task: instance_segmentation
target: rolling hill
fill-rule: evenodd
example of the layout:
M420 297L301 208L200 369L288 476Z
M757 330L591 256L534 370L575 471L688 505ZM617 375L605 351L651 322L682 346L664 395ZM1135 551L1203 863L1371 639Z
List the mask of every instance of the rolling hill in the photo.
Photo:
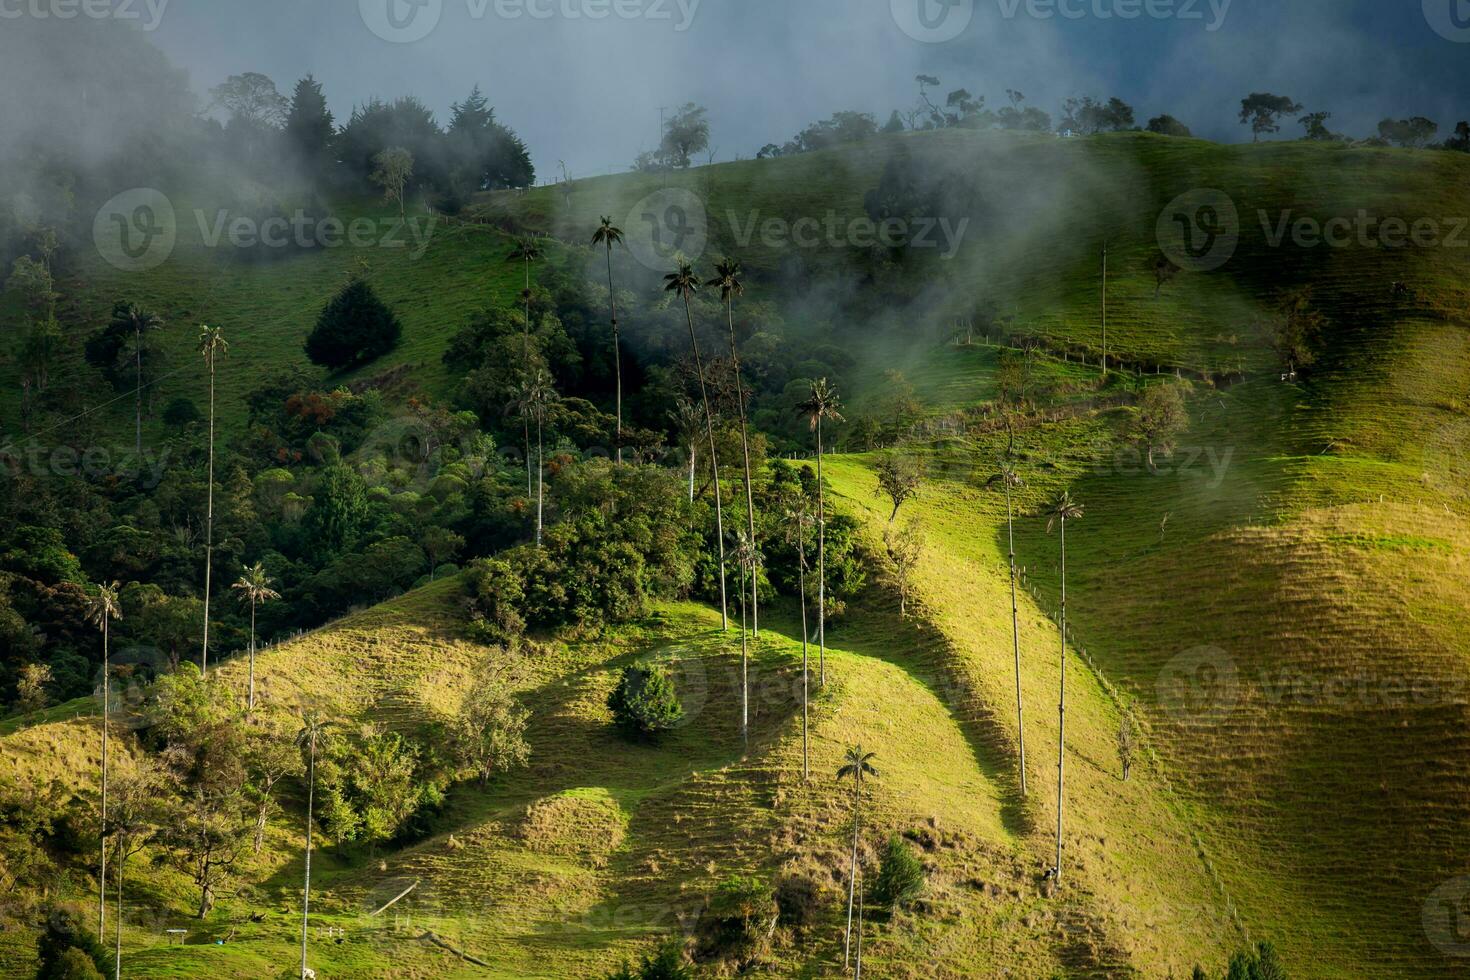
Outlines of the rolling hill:
M612 214L632 230L653 196L679 190L700 203L713 256L733 251L752 269L748 292L780 307L787 330L819 337L851 353L850 415L885 413L900 369L924 404L901 445L927 469L921 495L899 511L926 539L910 619L902 619L886 572L829 631L830 683L813 704L813 782L801 782L797 610L776 609L758 641L755 738L743 754L732 694L740 645L709 610L680 603L598 641L538 640L519 694L531 713L532 768L489 787L457 787L429 838L374 861L324 858L321 924L344 928L344 942L320 938L322 976L597 976L666 931L689 926L714 884L733 873L810 874L834 896L808 936L779 947L783 976L840 973L843 797L830 778L848 742L880 753L873 826L921 840L932 886L925 912L874 924L864 956L875 976L1183 976L1261 938L1276 943L1295 977L1468 975L1437 899L1470 869L1467 751L1470 597L1470 248L1451 244L1458 219L1470 213L1470 160L1458 154L1283 144L1233 147L1133 133L1079 140L944 131L885 138L854 148L663 175L629 175L491 197L414 262L373 254L374 275L404 315L408 343L391 358L429 391L447 386L438 353L468 311L520 288L499 228L554 235L553 262L578 268L590 215ZM260 667L273 711L325 696L340 716L421 730L458 697L476 648L461 637L455 582L439 582L266 653ZM221 273L219 255L189 251L126 285L174 322L195 319L237 326L241 374L222 395L237 400L257 371L294 360L312 315L352 263L350 249ZM155 922L128 935L129 976L259 976L290 965L300 832L287 820L220 918L236 929L183 922L179 881L159 872L148 897L190 932L185 946L167 946ZM740 237L752 220L861 219L869 193L907 180L917 197L972 219L952 258L821 242L809 248ZM1001 355L1034 345L1031 406L1015 427L1021 490L1016 522L1029 797L1018 790L1004 495L985 486L1009 440L993 406ZM691 721L664 744L633 746L610 734L604 700L621 666L647 657L675 665ZM1224 264L1156 280L1160 219L1183 194L1219 190L1236 208L1238 242ZM1143 465L1129 432L1138 392L1167 374L1191 379L1190 427L1154 473ZM59 717L3 735L0 754L76 779L96 723ZM857 518L877 567L889 508L876 493L877 452L832 457L827 472L841 509ZM1360 211L1376 221L1435 222L1442 239L1389 246L1378 232L1339 248L1272 236L1301 218L1361 226ZM1055 819L1056 685L1060 655L1069 675L1065 886L1053 897L1040 885ZM1285 296L1306 286L1321 323L1314 364L1289 378L1271 333ZM1046 507L1065 488L1087 507L1068 535L1068 643L1059 653L1057 537L1047 534ZM100 263L82 269L76 316L92 317L119 288ZM1121 712L1138 720L1145 748L1129 782L1120 779L1114 742ZM30 936L0 936L5 970L29 962ZM1108 253L1107 380L1102 379L1101 264ZM417 938L426 930L492 965L481 969ZM366 913L416 881L397 918ZM162 390L195 393L181 375Z

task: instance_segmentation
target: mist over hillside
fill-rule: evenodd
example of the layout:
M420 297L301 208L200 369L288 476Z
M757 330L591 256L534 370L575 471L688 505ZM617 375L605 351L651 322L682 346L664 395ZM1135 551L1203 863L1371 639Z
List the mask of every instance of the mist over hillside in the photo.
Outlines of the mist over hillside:
M1470 701L1470 127L1459 10L1434 4L1007 4L558 3L195 6L37 2L0 13L0 406L0 975L22 977L373 977L1422 977L1467 976Z

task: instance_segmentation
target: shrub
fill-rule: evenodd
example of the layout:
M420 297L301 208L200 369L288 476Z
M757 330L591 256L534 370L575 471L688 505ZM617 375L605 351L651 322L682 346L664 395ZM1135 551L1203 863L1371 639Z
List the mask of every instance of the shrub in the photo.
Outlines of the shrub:
M646 668L633 666L625 668L618 685L608 697L607 703L618 726L631 733L643 736L653 736L674 728L683 717L683 711L670 677L660 667Z
M701 918L699 926L699 953L702 958L733 960L745 963L756 959L764 949L769 928L777 914L777 904L773 890L767 882L752 876L735 875L724 880L716 888Z
M901 909L913 902L922 891L925 881L925 874L921 863L910 847L898 835L892 835L889 839L881 857L880 869L873 892L874 899L881 906L891 909Z
M402 330L400 322L390 308L377 297L371 286L361 279L353 279L323 309L305 345L306 353L313 363L334 369L344 369L369 362L391 351L398 343Z
M466 573L471 630L484 642L495 644L512 644L523 634L526 625L520 611L524 596L524 583L520 575L507 561L500 559L487 559L471 563Z
M802 875L791 875L781 878L776 887L775 899L781 924L800 931L808 927L815 921L821 901L821 890L817 881L810 877Z
M99 978L112 969L112 955L69 910L55 910L47 917L45 929L38 938L37 945L39 961L38 980L91 980Z
M653 954L643 956L637 971L633 970L626 961L616 970L607 976L607 980L692 980L694 975L691 968L684 962L683 949L678 940L669 940L658 948Z

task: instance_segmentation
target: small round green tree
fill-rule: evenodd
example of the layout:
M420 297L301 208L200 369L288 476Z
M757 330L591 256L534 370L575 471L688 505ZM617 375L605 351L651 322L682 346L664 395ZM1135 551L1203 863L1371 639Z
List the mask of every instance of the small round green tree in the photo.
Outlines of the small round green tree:
M333 369L345 369L367 363L389 352L397 345L402 333L401 323L391 309L378 298L370 285L361 278L354 278L324 307L313 330L306 340L305 351L313 363Z
M609 696L607 702L617 726L630 734L645 737L655 736L675 727L683 717L683 709L678 699L672 680L665 671L657 667L649 668L633 666L624 669L619 683Z

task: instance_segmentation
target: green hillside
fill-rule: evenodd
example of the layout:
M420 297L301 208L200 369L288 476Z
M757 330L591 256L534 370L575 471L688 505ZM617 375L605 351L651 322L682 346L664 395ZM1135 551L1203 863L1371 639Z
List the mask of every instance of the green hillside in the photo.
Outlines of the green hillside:
M828 686L812 701L812 782L801 780L800 632L794 603L764 611L754 658L754 734L743 752L738 721L739 634L718 632L718 612L692 603L660 603L654 616L597 637L538 636L520 657L531 767L487 785L458 784L423 841L372 855L326 843L313 881L319 976L597 977L693 922L717 884L735 874L810 876L826 897L807 935L779 935L769 965L776 976L840 976L847 794L831 777L852 742L879 753L868 846L895 832L917 841L930 878L923 909L869 922L864 959L874 977L1187 975L1197 961L1218 972L1235 949L1270 939L1297 977L1470 976L1423 917L1432 891L1470 868L1467 674L1470 670L1470 247L1272 245L1267 232L1287 216L1453 221L1470 213L1470 157L1292 143L1232 146L1130 133L1074 141L994 133L933 132L882 138L856 148L487 196L470 223L443 228L422 257L368 253L374 283L405 320L405 345L365 374L400 366L422 390L445 395L452 384L439 355L473 309L516 300L520 269L505 262L506 228L552 235L551 264L597 272L583 246L597 214L634 228L646 196L675 187L702 200L711 234L700 268L728 250L748 265L747 301L773 305L784 332L850 355L837 453L824 463L837 509L859 521L871 582L828 631ZM466 639L457 578L417 590L263 654L258 669L268 713L285 720L306 700L346 720L425 732L457 702L482 648ZM173 370L194 362L192 322L220 323L240 337L220 399L233 426L260 371L298 361L301 337L357 257L347 249L239 269L208 249L183 247L173 262L122 283L99 262L80 271L74 316L98 317L123 288L169 320ZM301 801L294 799L212 922L188 919L187 881L165 870L139 872L151 917L126 934L128 976L259 977L289 969L298 924ZM955 256L738 242L751 217L856 219L890 167L913 167L973 219ZM1019 793L1004 494L986 485L1010 441L996 404L1002 364L1023 340L1035 345L1027 401L1013 420L1020 489L1015 522L1029 797ZM1199 187L1223 190L1239 211L1239 247L1222 267L1155 281L1156 224L1167 203ZM853 435L860 416L882 419L891 449L923 460L925 482L897 519L917 521L925 542L906 619L881 552L891 506L877 491L878 461ZM689 720L662 742L636 745L614 734L604 702L624 665L651 660L672 666ZM84 786L96 759L96 722L62 709L36 725L7 724L0 752L17 766ZM1188 428L1150 473L1130 435L1140 392L1173 376L1190 380ZM1289 379L1271 335L1285 295L1306 285L1322 324L1311 369ZM1060 656L1068 672L1065 886L1053 895L1043 885L1056 818L1057 685ZM1064 489L1087 508L1067 529L1067 646L1058 640L1059 557L1046 510ZM1115 742L1122 712L1136 719L1144 743L1131 779L1121 780ZM0 973L28 969L35 937L2 932ZM1101 258L1108 251L1107 380L1102 379ZM892 409L895 369L913 386L919 411ZM198 399L203 376L181 372L160 387ZM491 965L481 968L421 939L425 932ZM379 918L367 914L414 882L411 895ZM129 401L102 424L130 431ZM218 672L226 683L243 684L238 658ZM168 945L163 928L186 928L184 945ZM786 409L767 391L755 408Z

